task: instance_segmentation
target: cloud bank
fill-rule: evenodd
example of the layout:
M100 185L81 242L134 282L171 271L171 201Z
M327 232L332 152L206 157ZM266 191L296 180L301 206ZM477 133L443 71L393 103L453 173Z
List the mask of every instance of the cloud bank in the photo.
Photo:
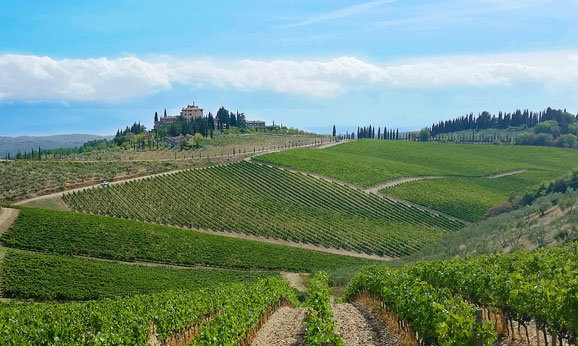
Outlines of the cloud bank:
M58 59L28 55L0 55L0 102L78 101L112 102L143 97L178 86L233 88L246 91L273 91L279 93L329 98L345 94L351 90L363 88L374 89L392 88L397 89L430 89L448 87L492 87L515 86L529 83L566 88L578 86L578 52L557 51L492 55L451 56L419 59L383 64L375 64L353 57L341 57L325 61L275 60L271 61L245 60L229 63L221 63L210 60L187 60L162 57L143 59L136 57L84 59Z

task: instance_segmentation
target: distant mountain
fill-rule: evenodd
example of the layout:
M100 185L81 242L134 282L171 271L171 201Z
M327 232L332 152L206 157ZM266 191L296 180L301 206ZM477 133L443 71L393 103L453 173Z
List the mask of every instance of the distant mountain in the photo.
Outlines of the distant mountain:
M87 134L65 134L63 135L41 136L24 136L12 137L0 136L0 157L4 157L8 153L13 156L19 152L29 151L33 149L37 150L38 148L45 149L68 148L82 146L85 142L97 139L111 139L115 136L102 136Z

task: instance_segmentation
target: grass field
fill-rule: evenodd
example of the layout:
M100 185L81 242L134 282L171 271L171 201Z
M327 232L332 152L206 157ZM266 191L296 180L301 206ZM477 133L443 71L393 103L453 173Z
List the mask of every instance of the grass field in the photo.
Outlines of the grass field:
M247 233L253 235L395 257L410 253L440 239L445 235L462 227L461 223L411 207L350 188L300 174L245 162L213 168L191 171L64 195L64 200L74 210L118 217L180 226Z
M256 160L282 165L319 173L362 186L369 186L397 178L429 175L450 177L445 179L413 181L382 190L381 192L395 197L408 200L438 210L450 215L472 222L482 219L488 210L494 206L507 202L511 193L520 193L545 181L553 180L578 168L578 150L543 147L475 145L374 140L362 140L339 145L321 150L300 149L260 156ZM520 169L529 170L524 173L492 179L484 176Z
M563 175L578 167L578 150L547 147L515 146L470 145L443 143L429 143L402 141L374 140L360 140L335 146L321 150L309 149L298 149L264 155L256 158L256 160L292 167L321 174L362 186L370 186L397 178L430 175L471 176L484 176L519 169L550 171L553 178Z
M45 254L9 249L1 265L0 273L3 279L2 288L5 296L16 298L32 298L42 300L88 300L159 292L169 290L190 290L213 286L219 283L242 282L255 282L259 279L279 274L271 272L239 271L214 269L185 269L157 266L150 266L127 264L50 254Z
M322 269L335 269L343 267L359 267L373 262L367 260L248 240L208 234L182 229L102 216L28 208L22 208L19 216L11 228L0 238L7 246L24 249L61 254L75 254L127 261L141 261L160 262L184 265L200 265L231 268L302 271L311 272Z

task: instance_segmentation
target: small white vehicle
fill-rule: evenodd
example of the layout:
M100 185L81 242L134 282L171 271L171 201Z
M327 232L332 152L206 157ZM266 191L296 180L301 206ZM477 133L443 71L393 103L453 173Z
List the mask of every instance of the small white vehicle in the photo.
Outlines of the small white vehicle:
M108 186L110 183L109 182L105 180L106 181L101 181L100 184L100 186Z

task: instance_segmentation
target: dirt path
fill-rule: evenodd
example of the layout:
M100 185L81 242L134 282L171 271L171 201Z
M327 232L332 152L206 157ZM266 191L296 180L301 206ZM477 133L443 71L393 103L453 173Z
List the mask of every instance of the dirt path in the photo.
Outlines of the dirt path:
M333 142L325 144L320 145L315 148L317 149L323 149L338 145L349 142L352 140L344 140L337 142Z
M267 346L271 345L278 346L283 345L306 346L306 333L304 329L303 323L307 309L305 308L298 308L282 307L274 313L258 332L251 345L254 346Z
M446 178L443 176L419 176L415 177L408 177L391 180L384 183L380 183L364 189L367 192L373 193L377 193L381 190L387 188L393 187L402 184L410 182L422 180L439 179Z
M381 322L374 317L367 309L361 309L349 303L332 304L332 308L337 325L336 331L342 335L344 345L366 346L364 345L402 345L395 336L390 333Z
M20 211L21 210L9 208L0 208L0 235L10 227L18 215Z
M487 176L485 177L489 179L494 179L506 176L510 176L512 175L524 173L528 171L527 169L520 169L522 170L517 170L509 171L493 175Z
M309 276L311 274L301 273L282 272L281 274L283 278L284 279L289 282L290 286L301 292L303 292L307 291L307 288L304 283L304 277Z
M20 210L16 209L8 208L0 208L0 235L8 229L19 214ZM6 252L6 248L0 244L0 265ZM0 301L3 301L3 289L2 278L0 275Z

